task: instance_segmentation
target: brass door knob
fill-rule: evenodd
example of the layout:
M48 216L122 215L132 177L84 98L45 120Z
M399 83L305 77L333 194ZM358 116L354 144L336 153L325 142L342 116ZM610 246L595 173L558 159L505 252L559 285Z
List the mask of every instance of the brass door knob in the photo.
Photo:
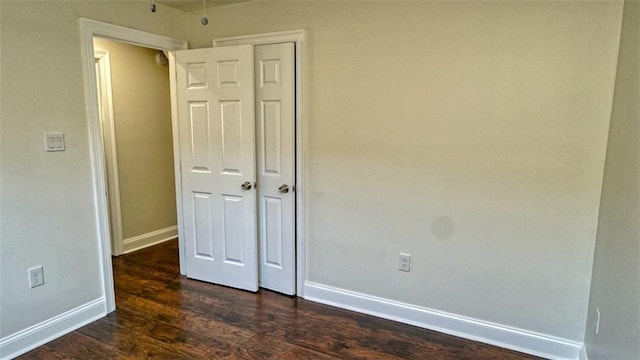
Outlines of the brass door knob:
M278 189L280 193L287 193L289 192L289 188L287 184L282 184L284 185L281 185Z
M241 186L243 190L251 190L252 186L251 182L247 181L245 181Z

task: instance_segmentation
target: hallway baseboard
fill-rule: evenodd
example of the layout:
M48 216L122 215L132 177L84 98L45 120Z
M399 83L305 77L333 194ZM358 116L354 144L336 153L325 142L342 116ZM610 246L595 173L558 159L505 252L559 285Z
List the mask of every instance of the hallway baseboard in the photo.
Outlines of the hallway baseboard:
M177 226L172 226L166 228L129 238L124 240L123 243L124 254L126 254L138 250L161 243L167 241L175 239L178 237L178 233Z

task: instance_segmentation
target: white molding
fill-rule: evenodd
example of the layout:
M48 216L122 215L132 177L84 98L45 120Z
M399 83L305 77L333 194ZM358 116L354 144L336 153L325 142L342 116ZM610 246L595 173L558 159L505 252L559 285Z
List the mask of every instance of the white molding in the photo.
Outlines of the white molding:
M278 43L283 42L296 42L301 40L304 41L305 33L305 29L299 29L293 30L266 33L235 36L213 39L213 47L240 45L249 44L254 45L261 45Z
M308 281L305 285L305 299L337 307L383 318L432 330L471 340L493 345L551 359L578 359L579 354L582 344L573 341L537 333L450 313L440 311L346 290Z
M77 329L106 315L106 305L104 297L89 302L63 313L42 322L0 339L0 359L11 359L27 352L52 340Z
M307 138L307 131L306 120L308 115L306 96L308 92L306 31L304 29L220 38L213 40L213 46L252 45L261 45L285 42L292 42L296 44L296 170L296 183L295 187L296 203L296 294L300 297L305 297L306 266L306 240L307 236L306 227L306 174L307 154L306 150Z
M583 344L580 350L578 359L581 360L588 360L588 356L586 348L586 345Z
M178 122L179 116L177 102L177 75L175 59L175 52L169 52L167 56L169 61L170 89L171 112L172 122L172 130L174 162L174 166L176 197L177 223L180 273L182 275L186 275L186 253L184 239L180 234L184 234L182 191L182 181L180 155L180 146L179 139L180 139Z
M187 49L187 42L161 35L122 26L107 23L85 18L80 18L80 23L83 29L91 32L91 41L94 36L104 38L110 39L138 46L160 50L167 50L171 51Z
M178 226L172 226L166 228L129 238L124 240L123 243L124 252L125 254L151 246L167 241L175 239L178 237Z
M101 99L99 102L101 117L101 121L105 154L110 217L112 255L119 255L123 254L123 230L120 195L120 191L116 137L111 76L111 65L109 52L96 50L94 52L97 63L97 75L100 80L97 85L99 90L98 95Z
M187 48L187 42L147 32L88 19L80 17L79 21L80 29L85 98L85 103L87 114L92 174L94 189L95 212L97 229L97 234L100 256L100 267L102 278L102 283L107 313L115 311L115 298L111 257L110 231L108 202L106 198L105 164L103 139L98 108L98 101L96 71L94 64L94 54L93 37L101 37L136 45L155 49L175 51ZM181 209L178 208L178 222L180 231L181 217ZM176 197L180 196L181 192L177 188ZM177 118L172 118L172 122L177 122ZM181 171L178 166L175 171Z

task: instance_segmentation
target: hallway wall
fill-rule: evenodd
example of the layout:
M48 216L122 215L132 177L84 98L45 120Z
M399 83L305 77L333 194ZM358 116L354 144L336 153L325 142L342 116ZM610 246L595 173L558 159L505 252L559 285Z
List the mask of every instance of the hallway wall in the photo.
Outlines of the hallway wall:
M96 50L108 51L110 55L112 82L114 114L123 228L124 240L176 225L175 177L173 159L172 125L168 65L158 65L155 59L159 51L140 47L105 39L94 39L94 46Z

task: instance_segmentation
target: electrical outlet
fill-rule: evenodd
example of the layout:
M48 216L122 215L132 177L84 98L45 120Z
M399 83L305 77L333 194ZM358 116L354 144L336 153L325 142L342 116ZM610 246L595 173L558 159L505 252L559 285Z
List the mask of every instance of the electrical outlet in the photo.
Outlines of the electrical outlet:
M29 277L29 282L30 288L33 288L39 286L44 285L44 281L43 266L42 265L28 269Z
M597 336L599 333L600 322L601 314L598 307L596 309L596 320L595 335Z
M411 254L399 253L399 265L398 269L401 271L409 272L410 270L411 258Z

